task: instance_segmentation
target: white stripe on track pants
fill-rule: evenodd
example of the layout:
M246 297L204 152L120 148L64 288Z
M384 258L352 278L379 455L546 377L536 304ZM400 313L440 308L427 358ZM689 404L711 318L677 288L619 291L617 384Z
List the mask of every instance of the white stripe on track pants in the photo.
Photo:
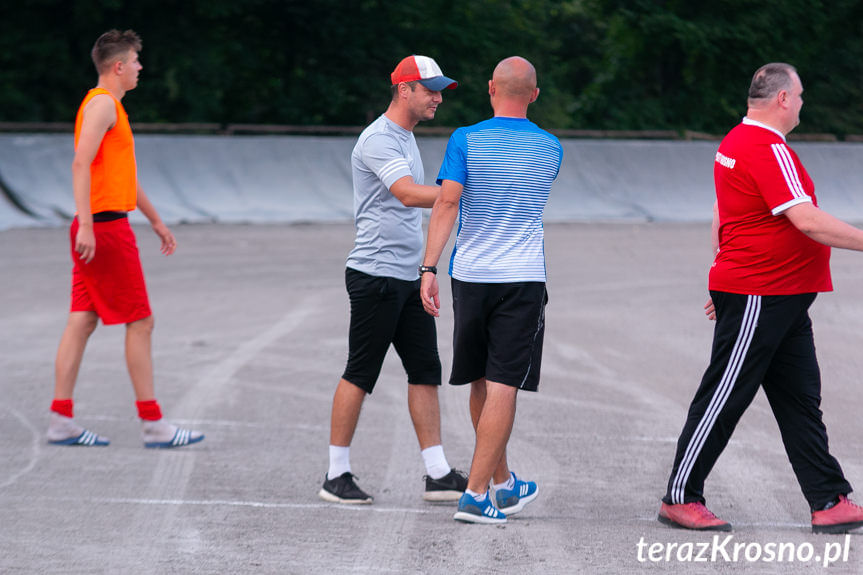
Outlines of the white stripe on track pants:
M670 504L704 501L703 492L704 481L728 442L737 423L759 389L763 387L779 427L788 457L803 492L812 509L819 509L839 495L852 491L837 461L829 453L827 435L820 410L821 382L808 310L816 294L781 296L756 296L710 291L717 315L711 360L690 406L687 419L678 441L673 468L664 501Z

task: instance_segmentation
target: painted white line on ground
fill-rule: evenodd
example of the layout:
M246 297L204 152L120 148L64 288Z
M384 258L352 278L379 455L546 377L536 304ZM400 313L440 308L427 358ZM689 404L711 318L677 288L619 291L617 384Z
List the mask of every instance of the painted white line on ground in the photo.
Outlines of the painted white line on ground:
M252 428L259 429L263 428L278 429L294 429L314 431L329 430L329 423L316 425L292 423L266 423L245 421L229 420L197 419L180 419L170 418L171 423L183 426L209 426L245 428ZM137 418L124 417L108 415L88 415L85 420L112 421L135 423L139 422Z
M9 412L20 421L22 425L30 431L32 438L30 449L30 457L28 462L24 467L13 473L4 481L0 485L0 489L7 487L15 483L21 477L33 470L41 454L41 436L39 432L35 427L22 413L7 405L2 407Z
M386 513L401 513L424 514L437 513L441 511L440 505L433 509L424 509L393 507L387 507L379 505L357 505L326 503L302 503L268 502L233 500L195 500L173 499L123 498L51 497L28 497L28 499L34 499L64 502L71 502L93 504L120 504L164 506L202 506L225 507L242 507L272 509L327 509L351 511Z
M195 384L186 389L180 401L171 407L171 411L184 414L190 419L201 419L228 397L232 381L237 372L250 362L266 348L299 328L320 309L320 295L315 295L296 302L279 320L263 331L255 330L256 335L250 340L240 333L236 334L237 347L199 376ZM141 556L147 556L153 566L158 565L168 551L162 541L170 539L181 528L182 520L178 519L179 503L185 501L186 491L200 453L191 450L182 457L176 457L169 453L161 453L152 469L149 482L141 492L147 498L140 501L161 502L174 502L163 507L163 512L156 514L149 513L143 503L130 511L129 523L136 526L136 530L128 533L122 544L131 545L138 544L138 534L143 532L150 533L153 538L151 543L140 547ZM161 572L154 569L148 572L157 573Z
M730 521L735 529L740 528L755 528L778 529L800 529L811 530L811 523L787 522L746 522L730 520L725 516L726 520ZM643 522L659 524L655 515L647 517L639 517L638 521ZM711 534L716 532L704 531L689 531L694 534L698 533ZM856 531L848 532L855 535L863 535L863 529ZM675 532L687 532L683 529L676 529Z
M781 528L779 529L792 528L811 529L811 523L797 523L775 522L746 522L736 521L732 523L734 527L766 528Z
M226 357L201 376L196 383L184 394L183 399L175 408L179 413L205 414L208 408L222 401L222 388L227 386L238 371L253 360L262 351L277 341L298 329L319 311L322 305L322 297L317 294L300 301L278 321L252 339L245 341Z

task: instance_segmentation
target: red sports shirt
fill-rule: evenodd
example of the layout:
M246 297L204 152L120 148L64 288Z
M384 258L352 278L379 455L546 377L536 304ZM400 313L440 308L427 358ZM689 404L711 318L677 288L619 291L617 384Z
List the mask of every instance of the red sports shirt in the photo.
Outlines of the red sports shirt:
M783 213L787 209L802 202L811 202L817 206L813 183L794 151L788 147L782 134L763 124L745 118L722 140L715 158L714 173L719 215L719 249L709 275L709 286L711 290L750 295L786 295L832 291L832 283L829 266L830 248L811 239L798 230Z

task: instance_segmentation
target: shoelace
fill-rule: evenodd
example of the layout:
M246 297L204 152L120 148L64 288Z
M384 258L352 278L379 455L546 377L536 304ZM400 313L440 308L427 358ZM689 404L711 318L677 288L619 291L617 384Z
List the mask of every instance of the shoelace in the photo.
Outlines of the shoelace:
M690 508L698 512L703 518L708 519L716 519L715 514L711 512L707 507L702 504L698 502L694 502L689 504Z

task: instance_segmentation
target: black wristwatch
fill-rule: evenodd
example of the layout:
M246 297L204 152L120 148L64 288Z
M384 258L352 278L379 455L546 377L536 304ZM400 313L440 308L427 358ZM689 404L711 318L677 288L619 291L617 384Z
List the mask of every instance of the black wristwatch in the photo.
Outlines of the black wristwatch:
M422 265L418 267L418 271L420 276L427 272L430 272L436 275L437 273L437 267L435 266L424 266Z

